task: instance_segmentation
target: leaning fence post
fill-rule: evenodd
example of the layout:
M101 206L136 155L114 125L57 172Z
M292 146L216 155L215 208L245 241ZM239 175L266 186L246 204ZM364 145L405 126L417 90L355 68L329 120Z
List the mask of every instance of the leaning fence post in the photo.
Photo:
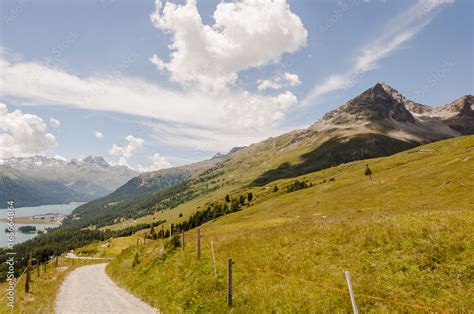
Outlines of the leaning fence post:
M231 307L232 305L232 258L229 257L228 260L228 282L227 297L227 301L228 307Z
M215 257L214 248L214 241L211 241L211 247L213 262L213 267L215 275L217 276L216 267Z
M197 257L200 258L201 254L201 247L200 243L201 245L200 236L200 229L198 226L197 233Z
M349 271L345 271L345 275L348 287L351 300L353 310L354 314L358 314L358 311L356 303L354 294L352 285Z

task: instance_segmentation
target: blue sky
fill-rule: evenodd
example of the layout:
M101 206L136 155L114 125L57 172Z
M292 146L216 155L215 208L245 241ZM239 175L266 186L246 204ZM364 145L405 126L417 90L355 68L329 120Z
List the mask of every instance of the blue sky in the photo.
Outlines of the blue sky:
M0 88L0 121L7 126L0 127L0 158L38 154L59 155L69 159L98 154L113 162L125 163L140 170L150 170L201 160L235 146L246 145L295 128L303 128L316 121L324 114L380 81L386 82L410 99L434 106L443 105L473 91L473 1L429 0L391 1L376 0L314 1L304 0L225 1L161 1L33 1L24 0L1 2L1 52L2 84Z

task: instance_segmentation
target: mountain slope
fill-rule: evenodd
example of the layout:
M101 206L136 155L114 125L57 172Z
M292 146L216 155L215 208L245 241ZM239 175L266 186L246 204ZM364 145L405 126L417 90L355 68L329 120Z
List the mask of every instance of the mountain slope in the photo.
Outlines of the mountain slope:
M4 180L4 184L0 188L0 193L6 198L15 196L19 199L23 198L22 205L37 205L68 202L73 201L88 201L106 195L138 174L127 167L121 166L111 166L101 157L87 157L81 160L74 160L68 161L40 156L25 158L12 158L0 161L1 168L0 173ZM19 181L9 177L13 171L24 179ZM31 191L42 190L42 194L36 192L25 195L14 191ZM43 187L38 182L42 182L47 185ZM15 184L14 188L8 186ZM50 198L52 192L54 197Z
M183 309L190 312L226 312L225 297L227 258L233 258L234 294L234 312L316 312L320 313L351 312L351 306L343 271L350 270L358 307L361 312L408 312L421 310L415 306L429 308L431 312L469 312L474 306L471 296L465 292L471 290L474 250L474 163L474 136L465 136L430 144L388 157L357 161L290 179L283 179L263 187L252 187L238 192L245 194L251 191L255 198L250 207L243 207L242 211L214 219L201 226L201 259L196 259L196 229L186 232L186 249L170 250L167 241L149 241L144 245L136 246L136 236L128 239L129 246L108 267L109 274L118 283L151 304L166 312L175 312ZM187 207L203 207L211 202L225 202L223 197L217 199L203 199L196 203L182 205L166 214L157 214L155 219L186 211ZM312 183L311 187L293 192L285 190L296 180ZM213 240L217 267L217 277L214 273L210 244ZM373 170L373 180L364 175L366 164ZM279 187L279 192L273 192L273 184ZM132 264L136 255L140 263Z
M460 106L458 101L444 108L435 109L406 100L404 96L387 84L377 83L376 85L346 103L337 109L326 114L323 118L306 129L293 131L243 148L239 148L226 155L219 155L208 161L194 164L192 174L180 167L174 171L188 173L178 176L177 180L164 180L168 182L182 184L178 187L171 184L147 184L168 176L173 170L160 171L143 175L131 181L111 195L81 207L74 213L83 215L93 211L95 217L100 217L101 211L106 212L109 218L115 215L114 221L118 218L134 218L160 210L166 209L170 203L174 207L180 203L207 193L222 193L248 185L253 186L260 186L279 179L295 177L303 174L357 160L390 155L421 144L462 135L461 129L470 134L470 126L474 120L471 115L472 96L463 97ZM433 111L450 112L449 119L440 118L442 114L432 117Z
M35 206L46 204L56 204L69 203L75 201L89 201L90 198L69 188L62 184L55 181L34 179L23 175L20 171L4 166L0 165L0 208L7 208L7 201L14 200L16 207Z
M166 206L174 206L178 204L182 201L190 199L194 194L188 190L187 181L201 173L202 169L207 169L219 162L222 158L213 158L213 159L179 167L168 169L164 169L153 172L142 174L132 179L112 193L83 205L77 208L72 212L75 218L65 222L83 226L94 225L99 227L113 223L125 218L136 218L166 208ZM76 218L80 218L78 222Z

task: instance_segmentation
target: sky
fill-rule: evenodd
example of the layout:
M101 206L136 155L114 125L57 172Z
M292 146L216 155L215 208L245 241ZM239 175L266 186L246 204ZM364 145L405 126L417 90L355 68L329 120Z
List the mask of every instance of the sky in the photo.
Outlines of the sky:
M473 0L324 0L156 1L132 0L65 1L1 0L0 57L0 159L38 155L69 159L93 155L102 156L111 163L127 165L139 171L149 171L186 164L212 157L217 152L225 153L233 147L248 145L288 131L307 127L332 110L379 82L387 83L413 101L439 107L473 91Z

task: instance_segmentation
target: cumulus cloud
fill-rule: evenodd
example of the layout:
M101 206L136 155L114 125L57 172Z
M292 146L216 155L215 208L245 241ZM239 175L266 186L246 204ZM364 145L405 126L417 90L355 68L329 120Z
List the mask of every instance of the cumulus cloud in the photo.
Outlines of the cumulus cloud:
M95 137L100 140L101 139L105 138L104 137L103 133L98 131L95 132Z
M297 74L293 74L286 72L284 74L285 79L288 81L290 86L297 86L301 84L301 82Z
M324 95L331 92L352 87L363 74L378 67L378 62L399 48L405 43L411 39L427 25L429 24L439 8L445 4L454 2L454 0L419 0L406 10L392 18L387 24L382 34L360 50L361 51L354 61L353 65L346 72L329 76L324 82L316 84L311 90L302 102L303 105L309 105L315 100Z
M160 69L170 74L170 79L182 85L184 89L167 88L140 78L125 75L123 70L106 75L80 75L39 62L25 60L0 53L0 71L2 75L2 86L0 95L25 100L28 105L49 105L115 112L152 118L174 125L183 125L195 130L206 129L220 132L222 138L217 142L236 140L235 134L245 129L248 133L245 138L262 139L269 129L273 129L277 124L298 101L295 95L283 88L277 95L263 95L232 87L241 71L277 62L282 54L294 52L306 44L307 32L298 16L293 13L285 0L244 0L233 3L220 2L215 9L213 25L204 25L194 2L190 0L184 5L156 2L156 9L151 15L152 22L159 29L171 35L170 54L166 62L156 55L151 60ZM285 80L285 86L296 86L299 79L290 73ZM117 68L123 69L129 67L133 58L126 57Z
M257 83L258 84L257 88L260 92L261 91L269 89L273 89L275 90L285 88L291 86L297 86L301 84L301 82L297 74L293 74L286 72L282 74L277 76L272 79L258 80Z
M118 146L117 144L113 144L109 151L109 154L119 158L118 165L128 165L127 160L143 147L144 143L144 139L135 137L133 135L129 135L125 138L127 141L127 145L123 146Z
M50 117L49 122L50 126L54 128L59 128L61 125L60 121L54 118L55 117Z
M170 168L171 164L163 157L158 153L155 153L154 155L149 158L152 162L152 163L149 167L144 167L139 164L137 169L141 172L149 172L158 170L163 169Z
M236 82L240 71L277 62L282 54L291 53L306 45L307 32L300 18L292 12L285 0L243 0L232 3L222 2L218 4L213 15L215 23L211 25L204 25L198 11L195 0L189 0L183 5L178 5L168 1L163 6L161 1L157 0L155 4L155 10L150 16L152 22L155 27L170 34L172 38L170 47L173 51L169 57L168 63L155 54L150 60L160 71L168 71L171 76L171 80L185 86L197 86L208 92L219 92Z
M41 118L35 115L25 114L19 110L9 112L5 104L0 103L0 159L4 159L12 157L27 157L39 154L43 154L50 149L58 145L53 134L47 133L47 126Z

